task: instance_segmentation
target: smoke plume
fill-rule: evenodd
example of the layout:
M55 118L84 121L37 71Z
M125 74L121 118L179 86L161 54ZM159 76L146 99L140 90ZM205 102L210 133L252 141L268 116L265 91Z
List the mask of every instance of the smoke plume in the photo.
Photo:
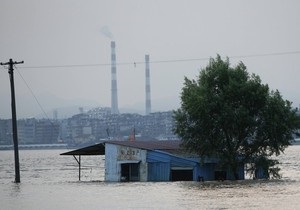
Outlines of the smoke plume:
M108 26L103 26L100 30L102 34L106 37L110 39L113 39L113 35L110 30Z

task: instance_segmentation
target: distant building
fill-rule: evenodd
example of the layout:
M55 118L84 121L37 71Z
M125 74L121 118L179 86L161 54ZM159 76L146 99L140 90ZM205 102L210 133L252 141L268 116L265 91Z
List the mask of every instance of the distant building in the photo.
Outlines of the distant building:
M111 113L111 108L105 107L99 107L80 114L77 114L67 119L58 120L40 119L31 118L18 120L18 138L20 144L48 144L57 143L57 142L70 144L72 146L99 142L99 140L115 139L120 140L126 140L131 134L134 129L136 136L142 139L173 140L179 139L173 132L174 121L172 116L173 112L172 111L164 112L156 112L145 115L125 113L116 115ZM12 144L12 137L11 120L0 120L0 145Z
M90 118L95 119L93 118L101 119L105 118L109 115L111 115L111 108L107 107L97 107L99 108L95 108L88 111L87 114L88 114Z
M12 122L13 121L9 120L0 119L0 144L3 145L8 145L12 144L13 140L12 139Z
M38 120L34 118L29 118L27 119L21 119L17 121L18 141L20 145L29 144L53 144L58 142L59 131L60 125L57 121L52 121L45 119ZM13 144L12 137L12 124L11 120L0 120L0 145L9 145Z
M37 120L35 126L35 143L46 144L51 144L56 143L58 142L59 132L59 123L55 121L45 120L47 119L43 119L41 120Z
M95 141L95 138L92 132L92 128L91 121L88 114L86 114L82 113L84 114L79 114L75 115L69 119L69 124L68 122L70 132L70 136L72 143L77 144L87 143L88 142Z
M36 137L36 119L32 118L28 118L30 119L26 119L18 120L17 122L18 134L18 138L19 144L31 144L38 143Z
M131 134L133 129L135 130L136 134L149 139L170 140L179 139L173 132L173 126L174 122L172 116L172 112L156 112L145 116L138 114L130 114L128 113L116 115L111 113L111 108L103 108L96 108L82 114L78 114L73 116L62 123L61 124L61 134L60 136L63 142L67 142L76 145L94 142L105 139L112 139L125 140Z

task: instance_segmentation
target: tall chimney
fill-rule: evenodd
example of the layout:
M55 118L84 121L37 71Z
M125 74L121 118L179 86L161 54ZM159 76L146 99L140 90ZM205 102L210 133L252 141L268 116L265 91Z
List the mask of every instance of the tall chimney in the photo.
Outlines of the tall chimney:
M118 105L117 87L117 82L116 65L116 59L115 46L115 42L113 41L111 41L111 113L114 114L119 114Z
M149 55L145 55L145 72L146 80L145 85L146 101L146 115L150 114L151 112L151 103L150 86L150 74L149 59Z

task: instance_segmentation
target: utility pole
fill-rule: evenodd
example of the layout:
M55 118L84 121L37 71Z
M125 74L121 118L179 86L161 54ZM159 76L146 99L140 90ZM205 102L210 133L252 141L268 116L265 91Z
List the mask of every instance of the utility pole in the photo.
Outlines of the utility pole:
M18 145L17 128L16 110L15 97L14 84L13 65L17 64L21 64L25 62L24 61L18 62L14 61L11 59L9 59L9 62L4 63L0 63L2 65L8 65L8 72L10 77L11 93L11 102L12 116L12 120L13 138L14 148L15 166L15 181L16 183L20 183L20 176L19 157Z

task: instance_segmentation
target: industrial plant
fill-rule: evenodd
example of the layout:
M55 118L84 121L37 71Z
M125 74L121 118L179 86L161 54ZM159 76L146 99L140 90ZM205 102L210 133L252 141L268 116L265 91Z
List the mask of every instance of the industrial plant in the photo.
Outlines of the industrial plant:
M150 54L145 54L145 108L144 115L138 114L120 113L118 105L117 57L116 52L116 45L115 41L110 41L111 55L111 107L99 107L84 111L82 107L79 107L79 113L68 118L58 119L58 114L57 110L53 110L53 119L36 119L34 118L18 120L18 127L19 141L21 145L34 144L52 144L63 143L69 146L85 145L103 140L111 139L118 140L126 140L132 136L133 132L136 139L171 140L177 139L177 136L173 134L173 124L172 111L162 112L156 112L152 113L151 108L150 66ZM0 119L0 145L12 145L11 119Z

